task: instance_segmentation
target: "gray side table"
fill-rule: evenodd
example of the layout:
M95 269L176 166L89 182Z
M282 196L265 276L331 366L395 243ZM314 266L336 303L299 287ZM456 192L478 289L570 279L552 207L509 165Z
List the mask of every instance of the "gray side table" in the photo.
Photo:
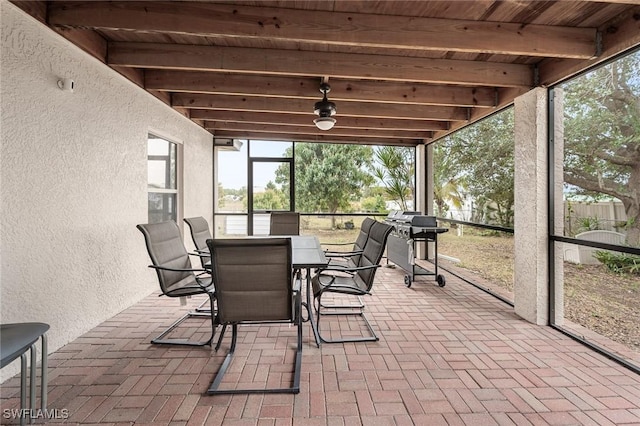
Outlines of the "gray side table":
M46 333L50 328L48 324L42 323L12 323L12 324L0 324L0 368L4 367L19 357L21 358L21 387L20 404L21 408L20 417L20 424L23 425L27 416L26 397L26 372L27 366L26 351L30 350L31 359L30 378L30 409L29 416L31 421L31 413L35 412L36 392L36 354L35 345L38 339L42 338L41 410L46 410L47 396L47 340Z

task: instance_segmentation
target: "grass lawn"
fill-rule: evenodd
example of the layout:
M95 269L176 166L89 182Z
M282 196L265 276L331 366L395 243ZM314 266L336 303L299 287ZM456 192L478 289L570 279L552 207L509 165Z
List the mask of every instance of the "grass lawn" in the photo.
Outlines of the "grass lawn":
M565 319L622 344L636 353L640 352L640 275L620 274L610 272L604 264L590 265L580 265L564 262L564 299ZM441 265L461 272L468 277L470 273L481 278L481 285L488 287L513 301L514 251L514 240L512 235L482 235L467 232L461 237L457 236L456 230L453 229L439 238L439 253L460 259L458 264L442 261Z

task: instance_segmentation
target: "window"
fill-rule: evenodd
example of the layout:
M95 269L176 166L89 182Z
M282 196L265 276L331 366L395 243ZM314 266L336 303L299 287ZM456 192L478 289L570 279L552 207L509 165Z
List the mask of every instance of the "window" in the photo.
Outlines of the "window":
M177 175L177 145L162 138L149 134L148 139L148 223L154 223L171 220L177 221L177 200L178 196Z

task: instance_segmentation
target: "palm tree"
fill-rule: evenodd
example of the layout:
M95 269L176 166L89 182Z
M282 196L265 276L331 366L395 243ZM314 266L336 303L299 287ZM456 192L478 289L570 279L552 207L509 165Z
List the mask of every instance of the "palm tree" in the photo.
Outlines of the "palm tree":
M457 176L454 170L454 166L450 156L444 155L444 150L442 146L436 145L434 152L435 156L434 167L434 201L436 205L436 216L445 217L449 209L449 203L456 209L461 210L463 206L466 197L465 192L465 177Z
M403 147L386 146L375 151L375 159L380 166L375 166L372 168L373 174L385 187L385 191L390 200L397 201L402 210L410 210L408 203L409 200L415 200L414 172L415 168L414 153L414 149Z

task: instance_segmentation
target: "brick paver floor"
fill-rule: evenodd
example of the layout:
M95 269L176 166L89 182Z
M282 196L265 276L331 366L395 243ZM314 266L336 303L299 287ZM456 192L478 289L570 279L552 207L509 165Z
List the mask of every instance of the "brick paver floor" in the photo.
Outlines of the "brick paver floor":
M227 337L218 354L211 348L169 347L149 344L149 340L187 309L176 301L152 295L104 323L49 356L49 408L69 417L63 421L69 424L152 425L498 425L640 425L640 376L548 327L531 325L515 315L511 307L446 273L447 285L440 289L430 277L419 277L410 289L404 286L402 270L384 267L379 269L372 295L365 298L367 313L380 338L380 342L314 345L309 324L305 323L301 391L298 395L261 395L209 396L204 394L222 361L229 341ZM272 386L290 382L296 329L287 325L252 326L241 326L236 357L227 375L225 386ZM322 329L330 335L362 333L364 326L359 318L337 317L323 319ZM2 385L2 411L18 407L19 384L16 376ZM194 319L178 331L186 336L203 337L208 323ZM16 423L3 415L2 424ZM188 305L195 306L201 301L193 298Z

